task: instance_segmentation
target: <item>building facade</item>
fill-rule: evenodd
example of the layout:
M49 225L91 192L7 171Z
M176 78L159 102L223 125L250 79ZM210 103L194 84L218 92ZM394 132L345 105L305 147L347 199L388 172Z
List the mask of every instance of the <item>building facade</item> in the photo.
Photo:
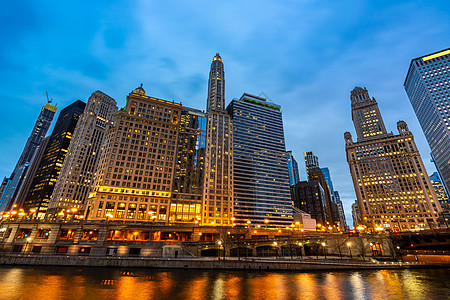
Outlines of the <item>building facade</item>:
M61 111L51 135L41 161L34 177L29 191L24 203L24 210L28 211L35 208L37 218L43 218L46 212L55 184L57 180L71 141L79 118L83 112L86 104L79 99L62 110Z
M89 97L84 111L79 120L57 181L47 211L48 216L54 216L59 213L68 211L82 213L89 194L93 188L94 176L100 155L100 151L106 131L113 125L113 118L117 110L117 104L115 100L102 92L96 91Z
M328 221L327 214L327 205L324 190L319 182L301 181L291 187L292 192L294 201L294 207L295 207L311 215L311 219L312 218L316 220L317 224L324 225Z
M292 204L290 193L289 173L286 158L285 142L281 110L279 105L266 101L266 99L248 94L244 94L240 99L234 99L227 108L232 117L233 123L234 181L234 207L236 224L246 224L250 222L254 224L266 224L270 226L282 226L291 225L293 221Z
M339 219L341 230L346 231L348 230L348 226L346 222L346 220L344 208L342 201L340 200L340 196L338 191L334 191L334 200L337 206L339 215Z
M286 152L287 159L289 176L289 181L291 187L293 185L300 181L299 171L298 166L298 164L294 157L291 150Z
M450 184L450 95L450 49L446 49L441 51L417 58L412 60L405 80L404 87L431 149L434 162L441 177L447 194L449 194Z
M442 209L443 215L447 222L450 220L450 202L448 197L446 193L440 177L438 173L434 172L430 177L431 182L437 197L438 201L440 204Z
M181 104L148 96L141 85L127 96L126 106L119 111L114 126L108 130L102 147L93 191L89 196L85 217L91 220L105 220L109 219L133 222L167 222L177 155L176 156L181 110Z
M207 117L204 112L191 108L183 107L180 120L180 131L178 141L177 160L170 211L169 221L172 223L199 223L202 218L202 211L204 180L206 137L206 131Z
M401 121L397 122L398 135L387 133L377 103L374 98L370 98L367 89L356 87L351 93L351 103L353 120L358 137L358 141L354 142L349 131L344 134L346 145L347 158L357 198L361 224L367 227L368 231L402 231L423 229L437 227L437 220L441 209L424 166L413 137L405 122Z
M205 225L222 226L231 226L233 223L233 139L233 131L231 119L229 115L225 110L225 82L224 67L222 59L218 53L214 57L211 65L208 84L207 111L206 141L205 146L205 159L202 215L201 224Z

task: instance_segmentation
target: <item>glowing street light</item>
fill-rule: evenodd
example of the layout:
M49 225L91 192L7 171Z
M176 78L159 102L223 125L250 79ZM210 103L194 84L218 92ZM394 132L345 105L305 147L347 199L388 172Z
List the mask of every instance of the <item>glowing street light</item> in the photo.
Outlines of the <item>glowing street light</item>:
M351 247L351 243L349 242L348 241L347 246L349 250L349 253L352 260L352 255L350 245Z

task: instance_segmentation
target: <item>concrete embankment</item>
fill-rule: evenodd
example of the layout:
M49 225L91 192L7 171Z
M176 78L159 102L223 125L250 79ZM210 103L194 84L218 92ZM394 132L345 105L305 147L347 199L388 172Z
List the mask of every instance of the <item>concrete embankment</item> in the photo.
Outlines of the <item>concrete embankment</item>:
M330 260L310 260L256 259L243 259L239 260L235 259L220 260L214 259L163 258L101 257L65 256L26 256L2 255L0 258L0 265L35 265L58 266L97 267L112 267L127 268L131 267L163 269L216 269L253 270L297 270L301 271L324 270L365 269L393 269L416 268L450 268L450 264L403 263L381 262L374 262Z

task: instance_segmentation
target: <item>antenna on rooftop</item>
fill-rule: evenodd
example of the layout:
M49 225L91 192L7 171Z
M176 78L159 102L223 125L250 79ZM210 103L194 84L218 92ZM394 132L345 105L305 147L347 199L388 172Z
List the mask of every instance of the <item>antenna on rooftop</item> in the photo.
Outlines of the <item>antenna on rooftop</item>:
M269 100L269 102L273 102L272 99L264 92L262 90L258 96L259 97L266 98L264 99Z
M46 95L47 101L49 104L52 103L53 99L51 98L49 98L47 91L45 91Z

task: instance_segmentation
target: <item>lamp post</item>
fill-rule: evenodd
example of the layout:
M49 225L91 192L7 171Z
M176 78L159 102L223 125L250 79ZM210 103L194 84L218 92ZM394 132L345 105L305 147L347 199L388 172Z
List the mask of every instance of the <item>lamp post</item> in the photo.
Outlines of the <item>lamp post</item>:
M276 258L278 258L278 246L277 248L278 243L276 241L274 242L273 243L276 249Z
M324 241L322 244L323 248L324 256L325 260L327 258L326 255L326 244Z
M219 247L218 252L218 260L220 260L220 252L222 243L223 242L219 240L218 243Z
M349 242L348 241L347 246L349 250L349 253L352 260L352 255L350 245L351 247L351 243Z
M31 237L29 237L25 240L27 241L24 251L24 253L27 251L28 245L31 240Z

